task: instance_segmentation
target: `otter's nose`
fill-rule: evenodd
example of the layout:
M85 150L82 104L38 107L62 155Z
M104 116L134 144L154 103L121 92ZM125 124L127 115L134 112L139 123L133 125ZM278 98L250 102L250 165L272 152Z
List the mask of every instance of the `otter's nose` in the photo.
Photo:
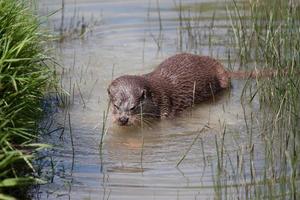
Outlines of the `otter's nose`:
M121 125L126 125L128 122L129 118L125 116L123 116L119 118L119 121Z

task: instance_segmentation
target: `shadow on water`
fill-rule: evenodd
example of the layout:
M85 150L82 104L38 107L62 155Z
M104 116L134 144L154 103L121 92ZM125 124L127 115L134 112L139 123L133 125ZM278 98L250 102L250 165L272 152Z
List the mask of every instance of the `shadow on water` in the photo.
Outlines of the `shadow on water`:
M241 69L239 52L235 46L232 30L232 21L228 20L228 14L238 9L246 14L248 7L241 2L234 4L227 1L213 2L203 0L197 3L193 1L153 0L104 1L62 0L48 1L40 0L40 11L43 16L62 7L63 15L53 15L49 22L61 39L54 45L57 50L57 56L64 67L58 72L61 77L60 84L64 91L58 93L55 99L55 109L41 126L49 130L45 135L43 141L54 145L52 149L40 152L41 158L37 161L38 171L50 183L36 188L34 198L39 199L141 199L188 199L259 198L264 196L269 179L269 170L276 172L278 165L278 161L268 165L265 135L261 132L262 118L261 107L257 93L257 86L254 80L232 80L232 88L220 95L213 101L205 102L184 113L176 119L153 122L151 126L126 128L117 127L111 123L108 113L106 87L114 77L125 74L142 74L150 71L165 58L178 52L189 52L216 57L229 69ZM81 37L83 32L89 26L91 34L87 37ZM100 16L99 18L91 17L91 21L85 21L91 16ZM274 139L272 146L281 141Z

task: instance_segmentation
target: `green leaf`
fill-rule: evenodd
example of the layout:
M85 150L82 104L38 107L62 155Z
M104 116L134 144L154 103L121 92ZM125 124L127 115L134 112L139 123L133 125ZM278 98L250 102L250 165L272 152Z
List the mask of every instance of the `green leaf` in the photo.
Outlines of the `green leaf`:
M0 199L3 200L16 200L14 197L0 193Z
M36 147L37 149L52 148L52 145L45 144L41 143L33 143L29 144L23 146L30 147Z
M34 178L30 177L26 178L10 178L4 179L4 180L0 182L0 188L3 187L12 187L19 186L17 187L22 186L32 184L36 182Z

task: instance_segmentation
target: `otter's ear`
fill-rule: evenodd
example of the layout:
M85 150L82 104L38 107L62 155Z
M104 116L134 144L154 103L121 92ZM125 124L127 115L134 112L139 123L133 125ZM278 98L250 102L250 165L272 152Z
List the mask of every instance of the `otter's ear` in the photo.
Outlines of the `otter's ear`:
M107 92L109 97L111 97L111 95L110 88L107 88Z

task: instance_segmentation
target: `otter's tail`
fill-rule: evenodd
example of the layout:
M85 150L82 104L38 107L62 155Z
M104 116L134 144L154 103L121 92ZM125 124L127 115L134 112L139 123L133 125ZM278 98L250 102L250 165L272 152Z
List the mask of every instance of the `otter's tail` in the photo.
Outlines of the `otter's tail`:
M256 78L269 77L273 77L277 75L278 74L278 70L266 69L262 69L264 70L257 70L246 72L248 71L241 71L227 72L230 78L233 79L241 79Z

